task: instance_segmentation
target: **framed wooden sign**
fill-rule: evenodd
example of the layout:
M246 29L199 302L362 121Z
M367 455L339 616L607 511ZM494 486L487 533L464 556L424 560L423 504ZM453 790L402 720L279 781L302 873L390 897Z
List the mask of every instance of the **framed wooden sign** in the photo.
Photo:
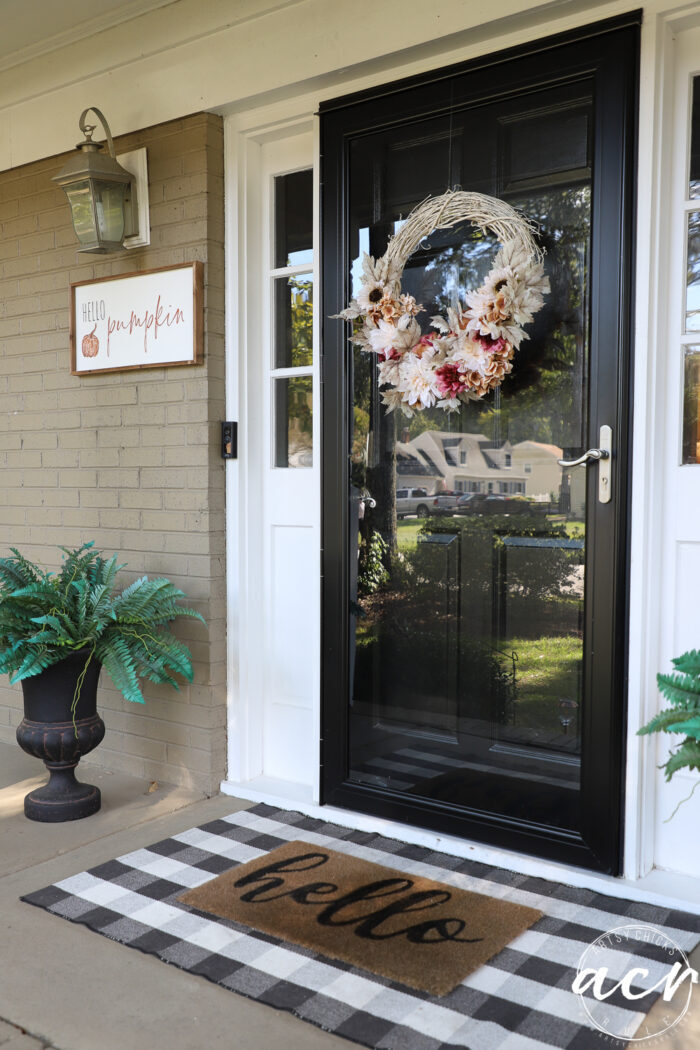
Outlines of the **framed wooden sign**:
M200 261L170 267L71 284L71 371L73 375L84 376L107 372L170 366L197 365L203 362L203 266Z

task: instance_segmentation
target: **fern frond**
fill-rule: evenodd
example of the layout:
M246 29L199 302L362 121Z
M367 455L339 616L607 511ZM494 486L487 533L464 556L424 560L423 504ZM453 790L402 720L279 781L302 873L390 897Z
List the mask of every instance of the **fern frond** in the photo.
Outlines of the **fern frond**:
M126 699L132 702L145 703L143 695L140 689L132 658L128 647L122 639L114 638L109 646L97 644L95 652L97 657L103 664L115 685L120 690Z
M58 637L64 637L66 641L73 641L79 639L79 633L76 629L76 625L71 620L69 616L57 610L56 614L47 614L36 617L31 617L31 622L40 625L45 625L52 628Z
M673 731L669 728L674 724L677 723L682 716L678 708L672 708L661 711L639 730L639 735L644 735L656 732L665 731ZM690 711L687 716L689 720L694 716Z
M118 621L127 623L145 619L153 623L165 623L175 618L181 611L177 603L185 595L167 579L150 580L144 576L125 589L115 601L115 613Z
M73 592L77 599L74 611L76 625L79 634L83 631L87 615L89 584L85 578L79 580L75 580L70 584L68 593Z
M671 754L664 766L666 781L670 780L673 774L681 769L686 768L690 770L700 771L700 744L695 740L689 738L681 744L679 748Z
M121 624L106 633L99 646L111 646L111 637L117 637L127 646L137 674L158 683L167 683L179 688L177 681L172 676L171 672L182 674L188 681L192 681L193 675L190 653L186 646L164 629L154 629L152 625L142 622L138 624Z
M696 678L689 675L675 673L670 675L662 674L657 675L657 682L662 695L672 703L685 705L692 704L700 705L700 677Z
M99 558L99 553L94 549L94 541L85 542L81 547L72 550L59 545L59 549L65 552L58 580L61 589L66 590L74 579L85 577L91 565Z
M672 674L657 674L659 690L672 706L660 712L639 730L639 734L662 732L683 734L685 738L662 766L665 771L666 780L670 780L674 773L684 768L700 771L700 651L692 650L672 660L675 670Z
M56 600L57 596L55 587L49 579L37 581L15 590L6 596L5 600L17 600L22 599L27 604L34 602L46 602L53 604Z
M26 651L26 644L23 638L8 645L0 654L0 673L13 674L22 663L23 655Z
M676 720L674 724L669 724L666 728L666 732L673 733L682 733L688 737L700 740L700 716L695 715L680 721Z
M31 677L40 673L48 667L59 661L56 654L44 649L38 649L28 652L17 669L10 679L12 685L24 679Z
M169 632L161 629L155 636L155 644L151 637L143 643L143 647L146 651L146 656L143 661L158 677L149 676L155 681L165 680L166 672L173 671L178 673L191 682L193 678L193 671L190 652L186 645Z
M696 650L691 650L672 660L672 662L677 671L687 674L693 675L700 678L700 651Z
M115 553L109 560L103 563L101 575L99 580L96 579L90 582L99 583L105 588L106 592L110 593L113 589L116 575L118 571L126 566L117 562L117 556Z
M4 585L3 589L13 591L41 581L46 576L40 570L23 556L15 548L11 548L14 558L0 558L0 579Z

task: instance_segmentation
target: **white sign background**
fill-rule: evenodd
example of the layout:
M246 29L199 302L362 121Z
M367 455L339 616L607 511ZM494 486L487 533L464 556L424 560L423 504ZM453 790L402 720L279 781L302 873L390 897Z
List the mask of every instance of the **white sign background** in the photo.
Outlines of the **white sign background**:
M185 266L72 285L72 373L78 375L106 371L171 365L200 363L201 326L197 315L201 310L201 296L197 295L198 263Z

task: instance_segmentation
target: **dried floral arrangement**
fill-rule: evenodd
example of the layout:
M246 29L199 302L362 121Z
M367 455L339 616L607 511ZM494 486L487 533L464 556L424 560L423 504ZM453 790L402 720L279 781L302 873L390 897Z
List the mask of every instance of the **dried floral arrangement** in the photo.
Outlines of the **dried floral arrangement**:
M449 412L459 410L461 403L480 398L499 385L512 368L513 355L527 335L523 329L542 306L550 284L543 271L542 254L534 239L535 225L503 201L478 193L451 190L438 197L428 198L411 213L380 259L363 255L362 284L356 298L337 317L356 322L351 340L365 351L377 354L380 387L389 413L398 407L405 415L436 406ZM467 220L496 236L502 245L485 280L477 290L467 292L465 304L448 309L446 318L435 316L431 320L434 330L423 333L415 317L423 310L410 295L402 294L401 280L407 260L429 233Z

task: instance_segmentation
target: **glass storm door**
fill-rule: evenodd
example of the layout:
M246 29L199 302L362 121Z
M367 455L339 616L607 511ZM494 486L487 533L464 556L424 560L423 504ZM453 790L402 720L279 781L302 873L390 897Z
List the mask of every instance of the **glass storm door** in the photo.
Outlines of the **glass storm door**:
M630 249L638 27L631 17L322 106L324 297L324 615L323 786L325 802L608 872L619 871L625 654L626 470ZM512 372L497 390L449 415L437 407L406 416L386 412L377 380L376 358L348 344L349 325L332 318L358 290L362 252L380 257L405 216L424 199L456 186L502 198L538 223L551 291L516 355ZM499 243L468 223L427 237L404 270L403 289L423 305L422 328L484 280ZM605 442L612 455L565 466Z

